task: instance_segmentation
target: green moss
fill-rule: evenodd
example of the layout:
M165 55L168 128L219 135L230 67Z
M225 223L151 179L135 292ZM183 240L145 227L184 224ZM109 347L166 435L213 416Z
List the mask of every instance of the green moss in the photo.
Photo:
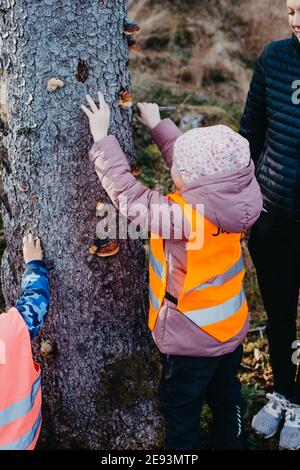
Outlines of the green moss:
M159 353L156 351L150 359L136 353L132 356L123 358L113 363L109 368L101 384L101 394L109 400L110 406L119 408L130 406L143 399L152 399L156 396L159 377L161 368L160 363Z

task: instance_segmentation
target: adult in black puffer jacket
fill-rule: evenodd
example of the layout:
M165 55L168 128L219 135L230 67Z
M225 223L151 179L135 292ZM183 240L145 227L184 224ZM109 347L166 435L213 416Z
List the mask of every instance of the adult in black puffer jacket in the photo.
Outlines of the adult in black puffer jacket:
M249 249L257 271L260 290L268 317L267 328L270 355L274 378L274 393L268 394L269 402L252 420L254 430L268 438L276 432L280 421L285 421L280 437L280 448L300 449L300 406L300 373L296 374L296 354L292 355L297 335L296 324L300 282L300 0L287 0L289 15L289 22L293 30L292 38L273 42L265 48L257 63L252 80L244 113L241 120L240 134L248 139L264 201L264 209L259 219L252 229L249 242Z

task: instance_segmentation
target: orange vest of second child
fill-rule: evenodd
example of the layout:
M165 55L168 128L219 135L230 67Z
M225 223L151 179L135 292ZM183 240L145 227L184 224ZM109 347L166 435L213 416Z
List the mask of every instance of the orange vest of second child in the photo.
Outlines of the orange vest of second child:
M40 432L41 422L41 404L42 400L41 391L41 373L40 366L33 359L30 338L28 330L24 320L16 308L11 308L7 312L0 315L0 450L34 450Z
M201 221L201 227L197 227L204 230L204 243L201 249L187 250L187 270L182 291L178 301L177 307L179 311L192 321L202 330L221 342L226 342L236 335L243 327L248 315L248 309L243 287L243 280L245 271L241 249L241 233L229 233L219 230L218 227L185 202L180 193L176 192L167 196L180 205L192 229L189 240L191 243L197 228L195 223ZM164 239L155 235L151 234L149 260L149 299L150 303L149 318L149 329L154 330L157 318L165 296L167 280L167 264L164 252Z

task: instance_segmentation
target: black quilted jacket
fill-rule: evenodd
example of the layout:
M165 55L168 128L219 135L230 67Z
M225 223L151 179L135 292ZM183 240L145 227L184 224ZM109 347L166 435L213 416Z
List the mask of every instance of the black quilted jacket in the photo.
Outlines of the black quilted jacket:
M256 166L256 173L263 194L265 210L273 214L294 221L300 221L300 44L294 33L290 39L272 42L265 48L256 65L247 99L245 110L241 120L240 134L249 140L252 157Z

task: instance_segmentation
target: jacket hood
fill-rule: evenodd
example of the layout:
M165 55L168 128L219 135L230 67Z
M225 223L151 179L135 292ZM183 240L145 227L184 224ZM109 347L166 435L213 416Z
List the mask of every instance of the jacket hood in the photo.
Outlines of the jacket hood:
M262 197L260 189L254 173L255 166L252 159L247 167L217 175L201 177L194 181L183 186L179 192L184 200L190 204L204 204L204 215L217 226L231 233L239 233L244 231L251 227L258 218L262 209Z

